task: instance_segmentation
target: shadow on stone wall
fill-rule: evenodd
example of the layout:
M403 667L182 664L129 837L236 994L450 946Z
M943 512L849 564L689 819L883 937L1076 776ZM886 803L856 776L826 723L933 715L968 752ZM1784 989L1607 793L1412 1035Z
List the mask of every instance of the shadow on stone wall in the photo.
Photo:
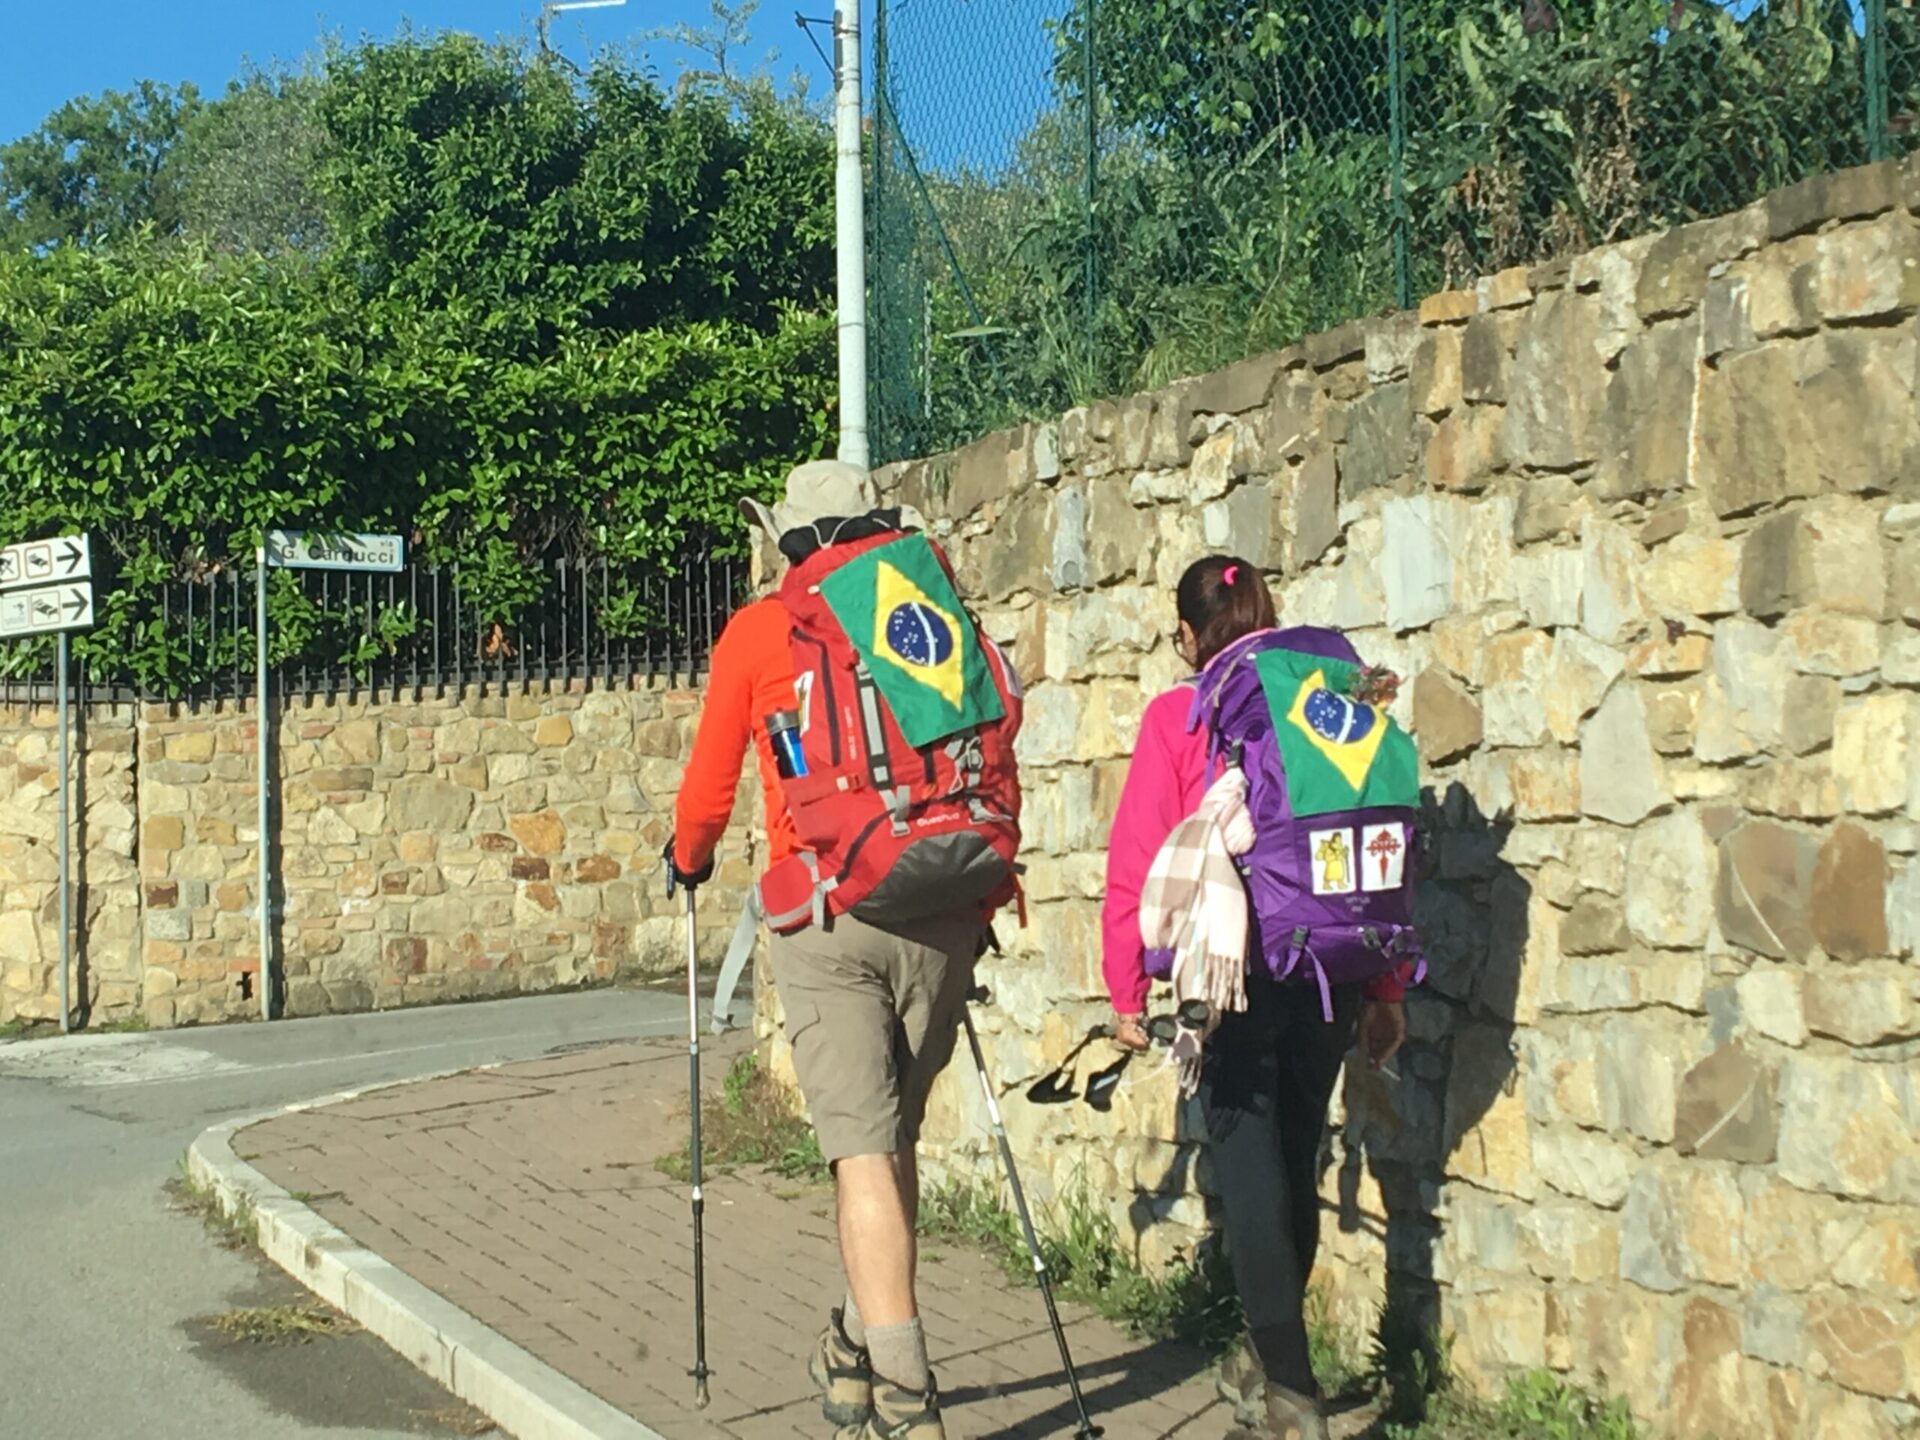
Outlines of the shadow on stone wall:
M1393 1065L1397 1080L1350 1056L1342 1086L1344 1120L1322 1153L1323 1174L1338 1161L1336 1221L1343 1232L1364 1231L1384 1241L1387 1270L1377 1356L1395 1376L1414 1377L1416 1358L1434 1375L1441 1318L1440 1289L1446 1278L1437 1259L1445 1221L1435 1202L1447 1175L1490 1177L1526 1158L1501 1154L1497 1127L1482 1124L1501 1103L1519 1106L1514 1030L1527 952L1530 883L1503 855L1514 824L1485 816L1466 787L1454 782L1442 799L1425 790L1422 822L1430 841L1415 914L1430 957L1426 984L1408 991L1408 1042Z

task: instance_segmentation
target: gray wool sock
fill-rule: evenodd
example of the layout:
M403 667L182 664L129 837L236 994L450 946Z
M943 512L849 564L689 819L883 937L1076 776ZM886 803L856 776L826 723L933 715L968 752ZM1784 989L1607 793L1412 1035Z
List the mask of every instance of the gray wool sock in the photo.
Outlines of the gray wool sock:
M846 1294L842 1315L842 1327L845 1337L857 1348L866 1348L866 1331L855 1299L850 1290Z
M876 1377L913 1393L924 1393L930 1382L930 1370L921 1320L917 1317L898 1324L870 1328L866 1332L865 1341Z

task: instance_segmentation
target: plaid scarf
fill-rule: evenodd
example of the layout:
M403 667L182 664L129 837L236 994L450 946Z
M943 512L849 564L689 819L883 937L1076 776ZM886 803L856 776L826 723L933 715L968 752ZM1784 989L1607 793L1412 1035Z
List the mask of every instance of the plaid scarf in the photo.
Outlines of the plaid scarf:
M1194 998L1206 1002L1210 1016L1204 1031L1179 1030L1171 1056L1179 1070L1181 1095L1190 1096L1197 1087L1202 1043L1223 1013L1246 1010L1244 981L1248 927L1247 894L1233 857L1252 848L1253 828L1245 808L1246 780L1243 770L1230 767L1207 791L1195 813L1175 827L1154 858L1141 892L1139 913L1142 938L1147 948L1173 951L1172 981L1176 1006Z

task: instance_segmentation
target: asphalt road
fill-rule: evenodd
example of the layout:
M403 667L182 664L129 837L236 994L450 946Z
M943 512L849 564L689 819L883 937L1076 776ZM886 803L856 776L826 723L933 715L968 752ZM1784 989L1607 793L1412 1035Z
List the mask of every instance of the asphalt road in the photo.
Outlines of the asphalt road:
M486 1436L498 1433L365 1333L283 1345L231 1339L209 1320L240 1309L289 1304L305 1296L298 1286L252 1254L223 1246L169 1189L189 1142L211 1124L344 1090L483 1064L531 1058L556 1048L676 1032L685 1026L685 999L665 992L602 991L383 1014L196 1029L151 1035L113 1035L0 1043L0 1440L400 1440L421 1436Z

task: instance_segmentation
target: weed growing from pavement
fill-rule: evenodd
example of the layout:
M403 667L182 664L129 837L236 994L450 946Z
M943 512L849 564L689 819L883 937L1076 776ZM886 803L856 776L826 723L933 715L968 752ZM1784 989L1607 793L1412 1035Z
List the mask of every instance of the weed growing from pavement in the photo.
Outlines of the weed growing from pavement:
M829 1173L812 1128L788 1092L761 1068L755 1054L742 1056L727 1073L719 1095L702 1098L703 1166L708 1174L723 1174L745 1166L762 1165L788 1180L825 1181ZM660 1158L655 1167L676 1180L690 1178L690 1154L685 1146Z
M1322 1290L1309 1291L1306 1315L1312 1367L1325 1394L1342 1402L1384 1401L1382 1440L1643 1440L1623 1401L1597 1398L1544 1371L1518 1376L1494 1401L1479 1400L1453 1384L1445 1338L1415 1333L1393 1316L1385 1317L1369 1356L1357 1335L1335 1318ZM1216 1247L1183 1259L1161 1276L1147 1276L1119 1245L1114 1223L1080 1186L1034 1217L1045 1261L1060 1296L1085 1304L1140 1337L1191 1343L1215 1358L1239 1341L1244 1319L1228 1266ZM918 1227L927 1238L977 1245L1000 1262L1010 1283L1032 1284L1033 1272L1016 1218L991 1190L959 1181L924 1193Z
M1217 1356L1231 1344L1240 1327L1239 1305L1223 1261L1211 1250L1176 1264L1163 1276L1148 1276L1121 1247L1114 1224L1083 1187L1075 1187L1035 1217L1043 1258L1059 1295L1083 1303L1142 1337L1190 1342ZM983 1247L1000 1262L1010 1283L1031 1284L1034 1275L1016 1217L989 1191L963 1182L927 1190L921 1203L920 1230L928 1238L964 1241Z
M199 1218L210 1237L227 1249L237 1250L254 1246L257 1239L257 1226L251 1206L241 1201L231 1212L223 1205L217 1193L193 1178L183 1158L179 1163L178 1174L166 1187L176 1210Z
M204 1323L211 1329L232 1340L260 1344L285 1344L306 1343L314 1339L351 1334L359 1329L357 1324L341 1313L316 1302L298 1303L260 1308L238 1309L208 1318Z

